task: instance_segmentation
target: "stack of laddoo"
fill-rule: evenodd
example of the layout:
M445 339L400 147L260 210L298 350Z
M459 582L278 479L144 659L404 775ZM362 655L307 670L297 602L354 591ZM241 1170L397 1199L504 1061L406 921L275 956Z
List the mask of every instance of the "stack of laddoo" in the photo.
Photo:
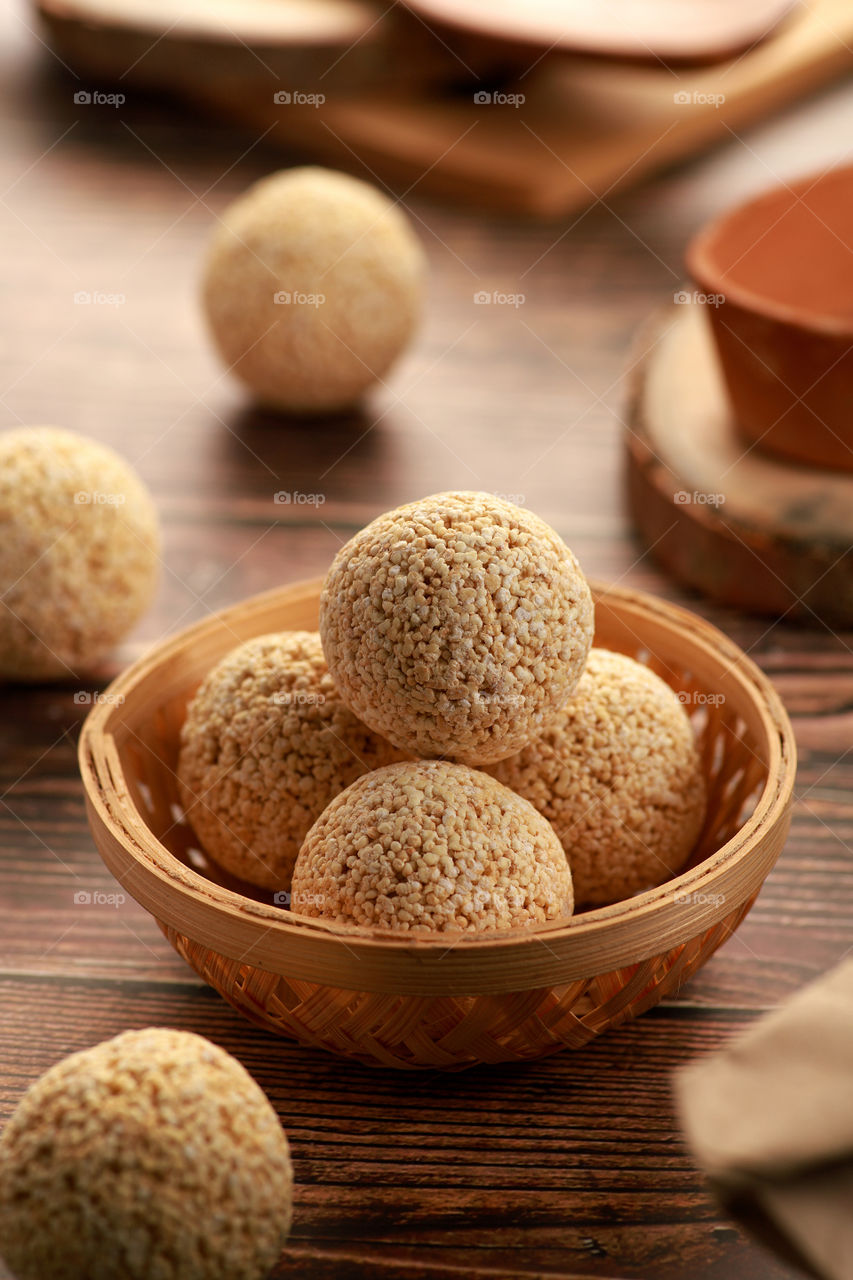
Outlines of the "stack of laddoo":
M697 839L705 812L705 784L691 722L674 691L647 667L623 654L593 648L594 611L590 589L575 557L554 530L527 510L487 493L451 492L424 498L380 516L342 547L323 583L318 633L288 632L255 638L226 655L195 693L182 730L178 775L186 814L210 858L240 880L269 891L300 915L407 932L498 930L565 920L575 910L611 903L661 883L681 870Z

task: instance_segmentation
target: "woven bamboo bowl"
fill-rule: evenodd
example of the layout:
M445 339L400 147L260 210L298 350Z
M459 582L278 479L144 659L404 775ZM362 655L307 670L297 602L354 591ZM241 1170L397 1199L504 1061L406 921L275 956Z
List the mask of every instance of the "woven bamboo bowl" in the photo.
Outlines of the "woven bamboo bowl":
M278 630L316 628L320 582L274 590L209 618L159 646L120 676L84 723L79 754L90 824L103 859L124 889L150 910L175 948L202 977L254 1023L303 1043L386 1067L435 1069L531 1059L584 1043L645 1010L677 990L732 933L746 914L782 848L789 824L796 751L789 721L769 681L729 639L694 615L635 591L596 586L596 643L643 660L677 690L694 718L708 780L708 818L692 860L681 876L627 901L576 916L570 922L489 935L447 935L416 939L374 929L299 918L208 864L180 809L175 773L179 735L188 701L208 670L232 647L256 635Z

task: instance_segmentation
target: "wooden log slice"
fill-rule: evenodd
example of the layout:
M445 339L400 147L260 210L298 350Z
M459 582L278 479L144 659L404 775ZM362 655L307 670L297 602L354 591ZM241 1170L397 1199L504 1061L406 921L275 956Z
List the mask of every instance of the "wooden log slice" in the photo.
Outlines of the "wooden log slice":
M765 453L740 435L727 401L702 304L675 305L652 322L641 338L643 352L633 374L626 428L628 500L632 516L651 553L680 581L719 601L750 611L840 626L853 625L853 475L786 462Z

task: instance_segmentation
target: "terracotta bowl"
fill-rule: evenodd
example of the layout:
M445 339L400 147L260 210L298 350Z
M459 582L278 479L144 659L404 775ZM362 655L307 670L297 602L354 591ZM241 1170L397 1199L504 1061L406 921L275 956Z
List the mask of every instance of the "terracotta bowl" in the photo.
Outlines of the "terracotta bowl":
M810 464L853 471L853 165L776 188L724 215L701 231L686 251L688 269L705 296L706 307L735 417L744 436L772 453Z

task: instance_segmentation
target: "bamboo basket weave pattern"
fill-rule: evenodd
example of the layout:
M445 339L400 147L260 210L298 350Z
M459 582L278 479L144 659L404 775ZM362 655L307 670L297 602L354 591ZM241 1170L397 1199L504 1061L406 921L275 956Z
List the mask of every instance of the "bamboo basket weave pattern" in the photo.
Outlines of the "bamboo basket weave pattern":
M578 915L570 922L489 935L456 935L414 939L377 930L298 918L273 903L271 895L236 882L208 862L182 815L174 772L180 731L188 700L207 671L230 647L263 632L317 626L318 582L267 593L194 626L135 664L110 688L116 696L95 706L81 736L80 759L92 829L103 858L124 887L152 912L180 956L249 1020L289 1038L367 1062L397 1068L449 1068L536 1058L567 1047L577 1048L676 992L740 924L782 848L789 823L795 756L790 724L769 682L725 636L689 613L625 589L596 587L596 643L628 654L648 664L678 692L694 721L708 784L708 817L692 859L678 878L624 903Z

